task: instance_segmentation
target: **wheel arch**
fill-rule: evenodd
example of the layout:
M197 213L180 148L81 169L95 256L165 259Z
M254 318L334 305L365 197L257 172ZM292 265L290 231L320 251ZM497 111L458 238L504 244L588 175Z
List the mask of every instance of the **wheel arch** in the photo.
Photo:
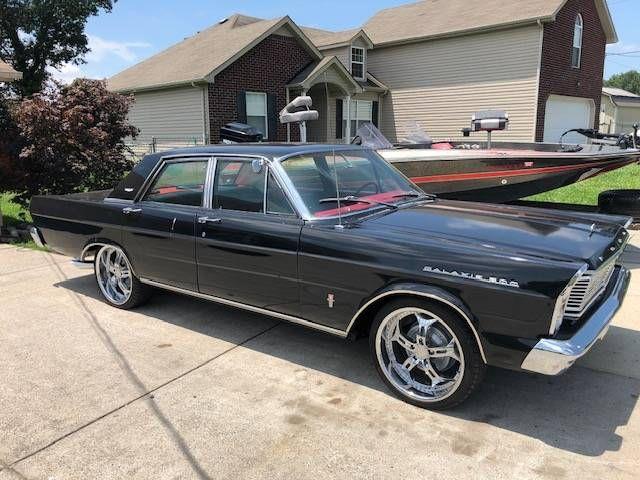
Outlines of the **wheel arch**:
M125 254L131 266L134 276L137 270L126 248L121 244L119 242L108 239L94 239L86 244L83 248L79 260L83 263L90 263L94 260L87 260L87 258L95 257L95 256L102 247L109 245L115 246L121 249Z
M465 320L475 339L484 363L488 363L474 317L470 310L462 300L448 292L440 288L428 285L412 283L401 283L389 286L375 294L366 301L362 305L352 318L346 330L347 335L360 331L369 324L378 310L389 301L402 297L411 297L431 300L441 304L460 317Z

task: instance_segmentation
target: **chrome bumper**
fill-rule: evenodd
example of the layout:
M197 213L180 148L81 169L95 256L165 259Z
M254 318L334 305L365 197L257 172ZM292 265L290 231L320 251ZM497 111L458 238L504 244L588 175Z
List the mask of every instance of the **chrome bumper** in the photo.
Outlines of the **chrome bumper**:
M45 248L45 243L37 227L31 227L29 231L32 238L35 244L40 248Z
M557 375L563 373L578 359L587 353L597 341L605 336L615 315L621 306L630 282L630 272L625 268L618 265L612 278L615 279L607 290L607 295L598 308L572 338L566 340L542 339L538 342L524 360L521 366L523 370L549 375Z

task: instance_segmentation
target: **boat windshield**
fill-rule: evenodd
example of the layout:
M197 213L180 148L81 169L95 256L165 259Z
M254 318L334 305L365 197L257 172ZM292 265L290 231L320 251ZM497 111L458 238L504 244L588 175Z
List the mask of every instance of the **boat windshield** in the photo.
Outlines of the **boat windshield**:
M327 151L290 157L282 161L282 166L310 213L317 218L335 217L374 208L396 208L401 203L418 198L431 198L374 152L365 150L353 151Z

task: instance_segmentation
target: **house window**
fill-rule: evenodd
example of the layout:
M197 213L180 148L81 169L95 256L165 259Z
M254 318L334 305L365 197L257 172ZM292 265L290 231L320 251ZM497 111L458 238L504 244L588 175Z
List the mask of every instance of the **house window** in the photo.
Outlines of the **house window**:
M351 72L354 78L361 80L365 80L365 49L360 47L351 47Z
M355 100L351 100L351 136L355 137L358 129L362 124L373 121L373 101ZM343 111L343 132L346 132L347 113L346 108Z
M267 93L246 92L246 110L247 124L248 124L258 129L263 135L264 140L268 138L267 100Z
M580 68L581 64L582 43L583 37L583 17L579 14L578 14L575 21L572 52L572 68Z

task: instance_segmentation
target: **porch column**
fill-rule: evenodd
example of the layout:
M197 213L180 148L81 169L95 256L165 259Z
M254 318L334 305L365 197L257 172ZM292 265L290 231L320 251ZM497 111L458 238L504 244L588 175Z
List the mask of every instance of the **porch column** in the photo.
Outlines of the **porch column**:
M345 140L345 144L350 144L352 135L351 134L351 97L350 95L345 98L345 106L347 113L346 117Z

